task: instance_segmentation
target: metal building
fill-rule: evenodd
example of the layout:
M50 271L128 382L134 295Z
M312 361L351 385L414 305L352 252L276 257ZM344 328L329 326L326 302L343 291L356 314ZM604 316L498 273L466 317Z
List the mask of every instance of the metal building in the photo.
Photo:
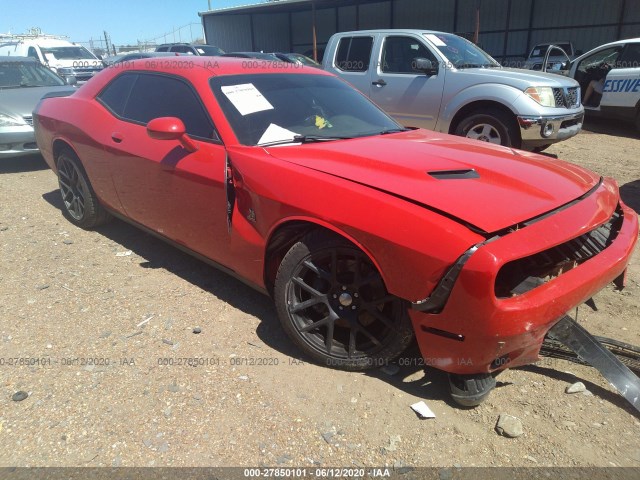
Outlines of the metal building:
M519 59L526 57L532 46L538 43L553 41L573 41L576 49L586 51L601 44L620 39L640 36L640 0L340 0L282 0L247 6L200 12L207 43L219 46L227 51L273 51L306 52L312 51L314 24L319 51L334 32L380 28L417 28L459 33L470 39L479 25L479 44L498 60Z

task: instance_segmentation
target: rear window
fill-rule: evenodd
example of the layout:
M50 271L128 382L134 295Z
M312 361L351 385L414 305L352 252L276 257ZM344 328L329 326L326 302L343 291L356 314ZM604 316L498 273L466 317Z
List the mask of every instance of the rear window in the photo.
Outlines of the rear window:
M352 72L366 72L369 66L373 42L373 37L345 37L340 40L335 61L335 66L340 70Z

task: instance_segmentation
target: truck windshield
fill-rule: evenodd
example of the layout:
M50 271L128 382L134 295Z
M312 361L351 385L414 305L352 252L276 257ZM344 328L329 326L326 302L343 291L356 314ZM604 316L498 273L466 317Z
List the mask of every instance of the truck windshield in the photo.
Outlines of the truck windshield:
M331 76L308 74L252 74L212 77L210 85L226 117L240 142L245 145L268 145L292 143L303 143L307 141L326 141L383 134L405 130L401 126L361 94L344 82Z
M36 62L0 62L0 89L9 88L35 87L48 86L60 86L64 85L64 81L47 68Z
M71 46L67 47L59 47L41 48L43 55L49 54L53 55L55 59L60 60L76 60L97 59L92 53L85 48L81 46Z
M202 45L197 45L193 47L198 51L199 55L208 56L217 56L221 55L225 53L222 49L216 46Z
M425 38L431 42L447 59L452 66L459 69L466 68L487 68L498 67L501 65L488 54L474 44L463 38L453 34L439 33L435 34L431 33L429 34L424 34Z

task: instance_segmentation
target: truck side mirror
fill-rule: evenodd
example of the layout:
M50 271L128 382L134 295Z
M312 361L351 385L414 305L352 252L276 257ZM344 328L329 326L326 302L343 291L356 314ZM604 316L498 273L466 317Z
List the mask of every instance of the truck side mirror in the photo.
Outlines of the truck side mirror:
M438 65L430 60L422 57L418 57L414 59L414 69L420 71L424 72L427 76L438 75Z
M63 77L66 85L73 86L77 85L77 80L76 76L72 75L67 76Z

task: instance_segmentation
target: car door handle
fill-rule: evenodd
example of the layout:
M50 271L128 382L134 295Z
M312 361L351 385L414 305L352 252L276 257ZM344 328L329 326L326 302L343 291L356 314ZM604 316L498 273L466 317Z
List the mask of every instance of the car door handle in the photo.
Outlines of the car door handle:
M112 140L116 143L120 143L122 142L124 137L123 136L122 134L118 132L114 132L111 136Z
M386 80L380 79L371 83L371 84L379 87L386 86L387 84Z

